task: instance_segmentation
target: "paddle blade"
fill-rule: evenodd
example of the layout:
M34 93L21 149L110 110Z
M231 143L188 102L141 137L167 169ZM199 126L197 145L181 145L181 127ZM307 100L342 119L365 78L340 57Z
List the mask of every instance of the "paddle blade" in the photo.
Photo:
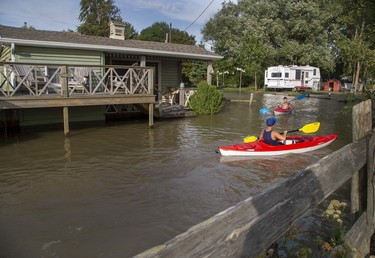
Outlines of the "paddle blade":
M306 97L306 94L303 94L299 96L292 100L290 101L300 100Z
M307 124L303 127L300 129L298 130L303 132L306 133L313 133L319 130L320 124L320 122L316 122L308 124Z
M270 108L265 107L265 108L260 109L260 113L263 114L267 113L269 109Z
M248 143L257 141L259 139L255 136L248 136L244 138L244 143Z
M299 96L294 100L299 100L305 98L306 96L306 94L304 94Z

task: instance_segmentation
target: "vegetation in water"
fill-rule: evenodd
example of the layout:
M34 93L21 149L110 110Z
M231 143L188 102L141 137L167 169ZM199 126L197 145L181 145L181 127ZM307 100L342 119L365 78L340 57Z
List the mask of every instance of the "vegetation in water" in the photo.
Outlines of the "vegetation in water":
M217 90L215 86L208 85L207 82L202 81L198 84L198 88L196 92L191 96L189 104L189 108L190 108L198 114L214 114L220 112L224 106L224 97L222 93Z

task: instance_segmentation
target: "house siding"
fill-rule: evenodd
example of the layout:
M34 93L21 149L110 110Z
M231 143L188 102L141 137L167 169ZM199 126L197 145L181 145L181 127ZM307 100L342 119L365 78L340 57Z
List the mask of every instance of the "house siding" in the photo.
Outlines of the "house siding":
M17 62L35 63L54 64L62 64L99 65L104 65L104 53L95 51L82 50L53 48L45 48L22 46L16 46L15 57Z
M63 123L63 108L40 108L36 109L20 109L20 126L40 125L45 124L59 124ZM100 121L105 121L105 106L88 106L86 107L69 107L69 122L77 122Z

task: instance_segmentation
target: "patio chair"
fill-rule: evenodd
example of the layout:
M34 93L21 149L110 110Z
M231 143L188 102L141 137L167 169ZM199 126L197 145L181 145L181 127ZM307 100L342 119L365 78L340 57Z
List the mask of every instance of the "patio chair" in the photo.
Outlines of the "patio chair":
M47 79L46 75L44 75L42 71L37 68L37 67L29 65L13 65L14 69L14 72L17 78L16 86L17 92L19 88L20 93L21 92L27 90L30 94L31 95L39 95L43 92L40 91L46 91L44 87L47 81Z
M68 84L69 94L71 94L75 92L84 93L84 92L88 92L87 88L86 88L88 84L88 77L90 73L90 69L87 67L70 67L68 73L70 76L68 80ZM51 87L55 90L54 91L61 95L61 82L57 83L51 83Z
M72 76L68 81L68 85L71 92L78 91L82 92L83 94L86 90L87 91L86 87L88 84L88 78L90 71L91 70L87 67L74 67L73 69Z

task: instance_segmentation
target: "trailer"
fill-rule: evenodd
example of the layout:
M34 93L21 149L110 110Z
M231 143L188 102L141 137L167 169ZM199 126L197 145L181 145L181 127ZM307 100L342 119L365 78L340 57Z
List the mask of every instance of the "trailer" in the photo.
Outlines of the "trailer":
M295 65L289 66L283 66L282 65L269 67L265 72L264 83L264 89L286 89L295 90L302 86L304 88L309 88L312 90L320 90L321 79L320 74L320 70L319 68L307 65L308 66L299 66Z

